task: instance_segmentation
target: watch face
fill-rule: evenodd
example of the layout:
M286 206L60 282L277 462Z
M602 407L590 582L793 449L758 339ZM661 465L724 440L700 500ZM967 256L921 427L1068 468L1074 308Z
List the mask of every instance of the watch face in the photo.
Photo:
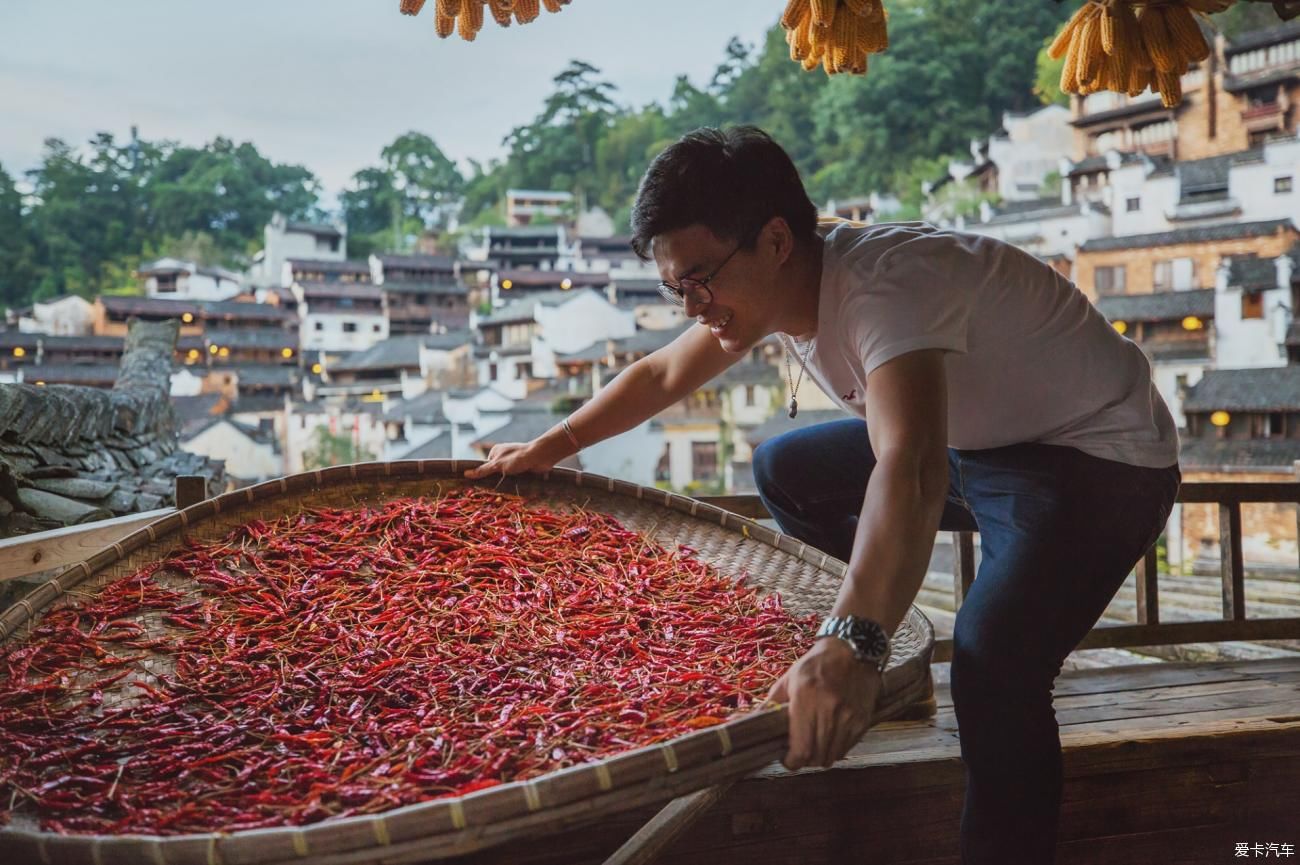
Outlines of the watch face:
M871 657L882 657L888 651L888 641L883 629L878 626L864 624L859 622L854 625L854 639L863 649L864 653Z

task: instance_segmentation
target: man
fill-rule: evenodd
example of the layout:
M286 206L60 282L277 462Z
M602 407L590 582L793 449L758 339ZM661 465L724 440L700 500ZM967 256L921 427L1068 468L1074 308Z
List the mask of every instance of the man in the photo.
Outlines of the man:
M764 132L743 128L692 132L657 156L644 176L632 214L633 248L657 264L666 294L702 324L625 370L565 422L530 443L497 445L470 477L546 469L585 446L627 430L690 394L774 332L785 345L793 415L803 371L855 417L777 436L755 451L753 466L760 496L783 530L848 562L848 574L815 644L773 687L770 698L790 704L788 767L828 766L846 753L868 728L888 642L922 584L937 529L980 530L982 562L955 622L951 686L967 777L961 844L964 863L1052 862L1062 785L1060 742L1051 699L1052 680L1165 524L1180 480L1175 427L1140 350L1115 332L1075 286L1037 259L998 241L917 224L820 225L791 160Z

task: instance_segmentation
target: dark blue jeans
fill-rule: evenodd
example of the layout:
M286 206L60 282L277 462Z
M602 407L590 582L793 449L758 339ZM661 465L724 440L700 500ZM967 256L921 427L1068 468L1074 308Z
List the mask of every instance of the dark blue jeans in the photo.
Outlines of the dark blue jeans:
M1065 446L1023 444L985 450L949 451L951 485L940 529L980 531L982 558L977 575L955 619L951 687L967 783L960 830L963 865L990 863L1048 863L1053 862L1062 790L1062 765L1059 734L1052 702L1052 685L1065 659L1097 621L1134 566L1164 528L1181 480L1177 465L1155 470L1102 459ZM784 531L847 562L874 460L864 422L848 418L786 433L763 443L754 454L753 469L760 497Z

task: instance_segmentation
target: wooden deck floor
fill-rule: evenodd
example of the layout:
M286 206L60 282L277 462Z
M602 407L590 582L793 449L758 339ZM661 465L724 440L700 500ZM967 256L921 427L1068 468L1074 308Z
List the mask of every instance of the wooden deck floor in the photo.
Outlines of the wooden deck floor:
M1235 843L1289 843L1300 848L1300 657L1204 664L1157 664L1069 671L1058 680L1056 702L1065 752L1066 782L1059 861L1062 865L1124 863L1223 863L1234 860ZM801 863L905 863L923 865L957 862L957 835L964 780L951 704L941 665L936 668L938 715L929 721L888 723L875 728L849 756L831 769L789 773L776 764L739 784L658 860L673 865ZM485 851L464 862L599 863L658 809L649 809L530 844ZM1016 863L1015 849L1008 849L1007 863Z

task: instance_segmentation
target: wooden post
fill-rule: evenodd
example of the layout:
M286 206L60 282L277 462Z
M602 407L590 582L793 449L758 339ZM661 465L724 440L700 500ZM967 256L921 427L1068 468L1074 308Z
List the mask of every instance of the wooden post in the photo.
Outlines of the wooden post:
M1239 501L1219 504L1219 518L1221 561L1221 572L1224 618L1239 621L1245 621L1244 575L1241 530L1241 505Z
M175 478L174 496L177 509L183 509L202 501L207 498L207 480L204 476L182 475Z
M1138 623L1152 625L1159 623L1158 580L1158 568L1156 546L1152 545L1138 563L1136 579L1136 603Z
M954 552L954 612L959 609L975 577L973 533L964 531L952 532Z

